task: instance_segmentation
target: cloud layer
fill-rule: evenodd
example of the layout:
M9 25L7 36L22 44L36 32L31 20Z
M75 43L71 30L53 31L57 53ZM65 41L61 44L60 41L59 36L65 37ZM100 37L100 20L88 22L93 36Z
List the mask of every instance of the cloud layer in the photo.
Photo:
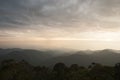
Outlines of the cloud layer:
M30 35L43 37L44 36L49 37L64 36L60 34L63 33L66 35L70 34L73 36L75 36L71 34L77 34L81 32L88 31L93 31L91 30L100 31L118 31L119 28L120 30L120 1L118 0L8 0L0 0L0 26L1 36L7 35L8 37L8 34L14 36L18 35L21 36L26 35L26 36ZM41 35L36 35L39 34ZM16 33L17 31L17 35Z

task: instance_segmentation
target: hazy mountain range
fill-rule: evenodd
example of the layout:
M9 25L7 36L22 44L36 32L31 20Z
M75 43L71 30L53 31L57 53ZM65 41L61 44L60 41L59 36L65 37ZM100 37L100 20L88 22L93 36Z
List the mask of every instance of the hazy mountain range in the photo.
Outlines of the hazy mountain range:
M40 50L24 49L15 48L13 49L0 49L0 61L10 59L21 60L25 60L30 63L34 65L44 65L51 66L55 64L55 63L62 62L68 65L74 64L78 64L82 66L87 66L91 64L93 62L99 63L107 65L113 65L119 62L120 62L120 51L118 50L110 50L112 49L99 50L93 51L89 50L81 51L77 51L61 50Z

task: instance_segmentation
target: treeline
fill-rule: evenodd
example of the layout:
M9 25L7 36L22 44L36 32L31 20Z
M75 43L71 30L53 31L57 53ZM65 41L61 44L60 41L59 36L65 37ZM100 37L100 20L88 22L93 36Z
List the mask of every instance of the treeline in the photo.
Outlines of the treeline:
M120 64L116 64L116 65L112 67L113 66L105 66L97 63L93 63L89 66L87 68L82 66L76 65L78 64L73 64L70 66L69 67L67 66L63 63L59 63L55 64L53 68L49 68L44 66L38 66L36 67L31 65L25 61L24 60L22 61L8 60L4 60L6 61L1 62L0 69L0 80L120 80Z

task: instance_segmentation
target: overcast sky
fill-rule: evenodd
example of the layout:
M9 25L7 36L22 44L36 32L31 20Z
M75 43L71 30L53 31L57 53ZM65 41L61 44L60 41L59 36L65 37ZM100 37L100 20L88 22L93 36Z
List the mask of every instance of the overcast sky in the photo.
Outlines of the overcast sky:
M120 40L120 0L0 0L0 42L1 46L0 47L15 47L36 48L45 47L50 48L50 47L54 48L58 47L59 48L90 49L101 49L108 48L119 49L120 47L118 44ZM77 39L77 44L76 42Z

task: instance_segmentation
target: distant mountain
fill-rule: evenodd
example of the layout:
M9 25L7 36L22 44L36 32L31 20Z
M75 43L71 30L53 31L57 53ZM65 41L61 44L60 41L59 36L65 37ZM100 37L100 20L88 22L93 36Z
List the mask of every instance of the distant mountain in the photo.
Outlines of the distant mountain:
M78 64L82 66L87 66L91 64L93 62L99 63L107 65L113 65L119 62L120 62L120 51L118 50L114 50L108 49L102 50L90 51L92 50L80 51L73 51L51 50L46 50L42 51L44 50L38 51L40 50L24 49L15 48L13 49L0 49L0 61L8 59L23 60L25 60L34 65L44 65L51 66L55 64L55 63L62 62L68 65L74 64Z
M58 51L54 50L41 50L41 51L29 49L23 49L15 48L13 49L0 49L0 61L2 61L8 59L23 60L25 60L34 65L41 65L42 62L48 59L58 56L64 55L65 52L67 55L67 51L60 51L56 50Z
M94 62L103 64L108 65L113 65L120 62L120 53L117 52L119 51L106 49L104 50L92 51L88 52L88 50L86 51L80 51L68 56L61 56L50 59L45 61L44 63L46 63L46 65L54 64L58 62L62 62L68 65L74 64L78 64L82 66L87 66Z

